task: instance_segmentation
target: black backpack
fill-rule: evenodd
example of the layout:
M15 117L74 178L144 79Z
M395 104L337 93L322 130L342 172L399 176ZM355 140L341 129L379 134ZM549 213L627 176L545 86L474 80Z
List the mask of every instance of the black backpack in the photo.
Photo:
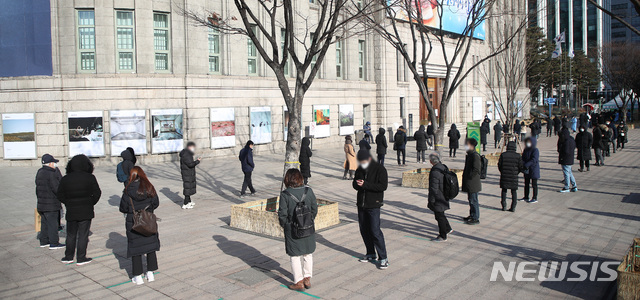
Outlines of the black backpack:
M305 201L308 190L306 186L302 197L296 204L294 211L294 215L291 220L292 228L292 236L297 239L308 237L315 233L315 229L314 218L310 207ZM284 191L284 193L296 200L298 199L290 193L288 191Z
M437 169L432 169L442 172L443 176L443 194L446 200L450 200L455 198L459 193L460 189L458 180L458 176L454 172L450 171L446 165L444 165L445 169L444 171Z
M481 179L485 179L487 178L488 164L488 159L484 156L486 155L482 155L481 158L481 172L480 177Z

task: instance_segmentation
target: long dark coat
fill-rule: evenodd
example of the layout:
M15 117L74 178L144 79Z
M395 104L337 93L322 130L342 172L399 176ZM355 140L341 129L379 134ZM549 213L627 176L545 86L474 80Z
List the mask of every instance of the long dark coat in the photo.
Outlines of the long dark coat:
M531 141L531 147L527 147L523 150L522 157L524 170L528 170L528 173L525 173L524 177L526 178L539 179L540 177L539 151L537 148L537 139L533 136L526 139L525 142L528 140Z
M591 149L593 142L593 135L585 130L584 132L580 132L576 135L575 139L577 151L577 160L591 160Z
M310 146L310 141L308 137L303 137L305 138L302 138L301 146L299 158L300 166L300 170L303 176L308 178L311 177L310 168L310 157L312 156L312 152L309 146Z
M416 150L419 151L423 150L427 150L427 134L425 131L425 127L424 125L420 125L419 130L414 133L414 138L416 142Z
M593 139L592 148L595 149L604 149L604 143L603 141L604 137L602 131L599 126L595 126L593 130Z
M152 212L159 206L159 199L157 195L151 197L147 195L142 195L138 194L138 189L140 185L139 178L138 180L131 182L125 190L122 195L119 208L120 212L127 214L125 224L127 239L127 257L146 254L160 250L160 242L157 234L152 235L147 237L132 231L133 223L133 214L134 210L141 210L146 208L147 211ZM134 208L131 207L131 202L133 202Z
M626 125L622 124L619 124L617 128L618 135L617 138L618 142L622 142L627 143L628 141L627 132L628 134L628 128Z
M500 123L496 123L493 128L494 130L494 140L496 141L500 141L502 136L503 128L501 124Z
M466 155L464 168L462 180L462 192L473 193L480 192L482 189L481 179L480 179L482 164L481 160L481 156L474 149Z
M485 119L482 124L480 129L481 137L481 144L486 145L487 143L487 136L490 132L490 121L487 119Z
M458 149L459 147L459 140L461 136L459 130L457 130L456 125L452 124L450 129L448 133L449 141L449 148L452 149Z
M186 196L190 196L196 194L196 166L201 162L198 160L194 160L194 155L191 151L187 149L183 149L179 155L180 159L180 163L181 175L183 183L183 194Z
M387 140L385 135L386 131L384 128L379 128L379 134L377 135L375 140L376 144L376 153L379 155L386 155L388 146Z
M131 151L133 150L126 149L121 152L121 158L123 159L122 163L122 167L125 174L129 177L131 171L135 164L136 159L134 154ZM124 182L125 186L126 186L128 182Z
M429 209L435 212L443 212L451 208L450 207L449 200L445 198L443 193L444 189L444 172L447 168L441 163L437 163L439 164L434 165L429 173L429 183L428 206Z
M62 176L58 168L55 169L48 166L43 166L37 173L35 178L37 202L37 210L40 212L54 212L62 209L61 203L58 199L57 194L60 181Z
M68 162L66 170L66 174L60 181L57 194L58 200L65 205L66 211L65 219L69 221L76 221L89 220L94 218L94 208L101 196L101 191L95 176L92 173L94 168L89 158L84 155L76 155Z
M516 142L510 141L507 145L507 151L501 154L498 163L498 168L500 172L500 187L504 189L518 189L519 178L519 174L524 168L522 159L521 155L516 152Z
M576 144L574 139L566 128L561 131L559 140L558 144L559 162L557 162L561 165L573 165L574 163Z
M278 214L279 222L284 229L285 241L285 249L288 256L299 256L313 253L316 248L315 234L313 234L308 237L299 239L295 239L292 234L292 218L295 214L295 207L297 203L302 197L304 193L305 187L291 188L292 187L286 189L295 199L283 192L280 195ZM314 218L317 216L318 208L316 197L311 188L308 188L307 194L304 201L307 203L311 210Z

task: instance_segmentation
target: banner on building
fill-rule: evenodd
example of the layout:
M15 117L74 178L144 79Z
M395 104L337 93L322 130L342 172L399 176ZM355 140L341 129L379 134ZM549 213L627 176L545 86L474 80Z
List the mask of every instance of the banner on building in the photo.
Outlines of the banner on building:
M128 147L133 148L136 154L147 154L147 145L146 140L147 136L146 129L146 114L145 110L124 110L120 111L110 111L110 126L111 148L111 156L120 156L120 153Z
M184 148L183 125L183 113L182 109L160 109L156 110L151 110L151 121L152 139L151 141L152 153L156 154L161 153L171 153L178 152Z
M84 111L80 112L68 112L68 124L69 146L69 156L72 157L79 154L83 154L90 157L99 157L105 155L104 135L103 112L101 111Z
M349 135L354 133L354 105L339 105L339 135Z
M236 142L235 139L235 112L234 108L210 108L211 142L211 149L235 147Z
M472 120L475 121L483 120L483 99L482 97L472 97Z
M272 132L271 107L250 107L250 120L251 140L256 144L261 144L270 143L272 140Z
M330 137L330 109L329 105L313 105L313 120L316 124L315 129L314 136L315 138Z
M4 155L4 159L37 159L35 137L35 121L33 113L16 113L14 114L2 114L3 143Z

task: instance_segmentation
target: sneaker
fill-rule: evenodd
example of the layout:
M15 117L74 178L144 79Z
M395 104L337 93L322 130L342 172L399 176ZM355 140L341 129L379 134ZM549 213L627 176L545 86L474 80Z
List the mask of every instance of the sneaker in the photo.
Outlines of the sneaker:
M242 193L240 193L239 196L241 198L245 198L246 196L246 194Z
M452 229L446 234L450 234L454 232L454 230Z
M439 235L437 237L431 240L431 241L436 242L445 242L447 239L444 238Z
M251 194L250 192L250 196L253 196L251 197L256 196L256 192L252 192Z
M57 243L59 244L51 244L49 247L50 250L55 250L63 248L67 247L65 246L67 245L63 244Z
M144 282L143 279L141 275L137 275L132 278L132 282L137 285L141 285L145 283Z
M576 187L573 188L569 191L573 192L577 192L578 190L578 188Z
M479 220L469 219L470 220L466 221L466 224L471 225L476 225L480 223Z
M537 203L538 202L537 199L534 198L534 199L529 200L531 201L527 201L527 203Z
M367 262L371 263L375 261L375 257L371 256L366 256L364 257L359 259L358 261L361 262Z
M152 282L155 281L154 273L151 271L149 271L146 273L146 277L148 282Z
M193 201L192 200L189 204L191 207L192 209L195 205L195 202Z
M470 216L463 218L463 221L468 222L466 221L472 220L472 217Z
M558 192L562 193L566 193L571 191L571 190L567 188L567 189L564 188Z
M62 260L61 258L61 262L65 264L70 264L74 262L75 261L71 258L72 259L67 258L63 258Z
M517 200L519 201L523 201L528 202L529 200L530 199L525 197Z
M388 268L389 264L388 259L383 259L381 260L380 261L380 262L378 266L379 269L384 270Z
M78 266L80 266L88 264L92 262L92 258L85 258L85 259L81 261L79 260L77 263Z
M188 204L184 204L182 205L182 209L190 209L191 208L190 203Z
M50 244L42 244L41 243L40 248L45 248L50 246Z

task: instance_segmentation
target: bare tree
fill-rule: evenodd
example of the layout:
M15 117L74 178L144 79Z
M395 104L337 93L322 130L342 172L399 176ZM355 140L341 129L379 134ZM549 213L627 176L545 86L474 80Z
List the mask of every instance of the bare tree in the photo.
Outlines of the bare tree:
M474 45L479 45L477 33L481 31L485 21L493 17L500 17L500 13L492 11L498 0L468 1L461 2L466 6L455 8L467 12L464 28L458 32L454 33L446 31L443 16L446 10L453 9L442 0L379 0L380 5L384 8L382 12L363 15L367 27L373 29L385 40L396 49L405 61L421 94L429 114L430 121L435 125L435 141L436 149L440 149L444 135L444 127L447 115L447 108L455 93L469 75L481 64L509 48L512 43L516 34L526 28L526 21L519 24L514 31L514 35L495 45L493 51L474 61L469 60ZM437 77L442 78L442 97L439 107L434 107L427 97L428 93L427 79L432 74L428 66L434 52L442 57L444 70L438 73ZM429 24L433 18L437 18L436 24Z
M288 132L285 157L285 170L299 167L298 158L302 133L301 122L302 107L305 95L312 85L330 46L339 39L344 39L357 33L357 22L351 22L361 17L369 8L367 4L352 0L317 0L312 3L313 9L302 11L297 8L300 4L293 0L233 0L238 16L232 15L226 16L219 12L211 11L194 11L184 7L181 12L195 24L215 29L224 34L236 34L248 36L265 64L273 71L289 113ZM291 64L294 78L289 78L284 71ZM280 45L282 38L284 45Z
M621 100L620 105L616 102L623 115L623 119L626 122L628 104L633 104L634 98L634 92L636 96L639 92L633 89L638 87L638 82L640 82L640 50L637 46L624 43L611 43L604 46L601 54L603 63L602 70L604 79L615 89L619 90L619 96Z

